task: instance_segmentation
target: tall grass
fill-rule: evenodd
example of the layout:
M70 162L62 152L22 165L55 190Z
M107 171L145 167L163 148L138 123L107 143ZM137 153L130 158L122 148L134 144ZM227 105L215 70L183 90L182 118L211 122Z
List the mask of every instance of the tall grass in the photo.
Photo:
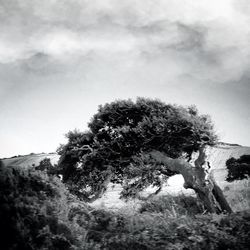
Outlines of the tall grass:
M90 225L88 239L101 245L103 249L145 249L149 250L158 249L227 249L249 249L250 225L250 213L241 213L230 215L223 214L219 215L208 214L204 215L199 214L190 216L186 215L169 216L169 213L149 212L137 213L133 215L128 215L124 213L106 211L96 211L95 219L98 225L94 223Z
M233 183L232 184L230 183L224 187L224 194L233 210L234 211L240 211L249 210L250 208L250 180L248 179L246 180L236 181Z

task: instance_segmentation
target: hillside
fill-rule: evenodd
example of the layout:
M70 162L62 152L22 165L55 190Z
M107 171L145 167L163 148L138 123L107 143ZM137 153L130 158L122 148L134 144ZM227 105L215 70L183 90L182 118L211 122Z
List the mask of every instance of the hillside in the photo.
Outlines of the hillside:
M225 164L226 160L232 157L238 158L242 155L246 154L250 154L250 147L246 147L238 145L224 143L220 143L214 147L209 148L207 152L208 156L207 160L209 161L214 174L216 180L224 192L226 197L233 206L235 210L242 210L246 208L250 208L250 180L237 181L230 183L226 182L225 179L227 172ZM12 165L13 166L28 167L34 165L38 165L41 160L45 158L50 158L53 164L57 163L59 156L55 153L51 153L49 154L34 154L16 157L11 158L3 159L3 163L8 166ZM119 199L119 192L121 191L121 187L118 185L110 185L110 186L106 194L100 199L93 203L98 206L103 205L110 207L119 207L124 205L124 202ZM168 184L164 186L162 193L166 193L177 194L181 193L188 194L193 194L193 190L186 190L182 187L183 183L182 176L179 175L169 178ZM151 192L153 190L149 188L144 194Z
M56 164L59 158L59 155L55 153L45 154L47 153L43 153L39 154L34 154L19 156L14 157L10 158L2 159L3 163L7 166L13 166L28 167L34 165L36 166L39 165L40 161L44 159L45 158L50 158L52 164Z

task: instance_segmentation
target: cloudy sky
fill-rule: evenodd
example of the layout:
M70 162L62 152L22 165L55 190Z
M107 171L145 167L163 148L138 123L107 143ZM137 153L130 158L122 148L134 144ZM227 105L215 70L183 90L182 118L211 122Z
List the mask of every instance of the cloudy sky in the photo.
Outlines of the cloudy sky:
M250 6L249 0L97 0L0 0L0 157L37 152L48 152L55 151L59 144L65 141L64 136L66 132L75 128L85 130L88 122L97 109L98 105L118 99L136 98L137 96L158 98L165 102L185 105L196 104L200 111L211 115L221 140L226 142L250 145L249 125L250 121Z

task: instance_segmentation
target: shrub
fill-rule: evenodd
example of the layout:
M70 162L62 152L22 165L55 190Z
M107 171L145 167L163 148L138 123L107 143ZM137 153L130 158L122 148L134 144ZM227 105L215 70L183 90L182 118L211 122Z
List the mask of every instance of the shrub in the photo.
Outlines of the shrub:
M232 182L232 181L245 179L250 177L250 155L242 155L239 159L231 158L226 161L226 166L228 170L228 175L226 179L228 182Z
M0 201L0 208L1 234L2 238L1 245L1 249L73 249L81 244L77 238L85 233L84 227L80 228L77 224L72 222L67 218L70 211L70 205L73 199L58 178L50 176L43 172L30 169L23 169L12 167L5 167L1 164L0 171L0 188L1 192Z
M35 170L44 171L49 175L55 175L56 177L60 177L59 172L60 172L57 165L55 164L54 166L51 162L51 159L49 158L45 158L39 162L39 165L34 167Z

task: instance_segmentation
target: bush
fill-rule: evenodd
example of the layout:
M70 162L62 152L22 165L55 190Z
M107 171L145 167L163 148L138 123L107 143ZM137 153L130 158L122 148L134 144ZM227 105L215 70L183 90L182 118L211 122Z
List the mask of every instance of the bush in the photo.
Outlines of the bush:
M81 244L77 238L78 236L86 234L85 229L80 227L68 219L68 215L70 212L70 206L72 199L64 186L59 179L40 171L36 171L31 169L25 170L13 167L5 167L1 164L0 171L0 188L1 192L0 201L1 241L1 249L73 249Z
M54 166L51 162L51 159L49 158L45 158L39 162L39 165L34 167L35 170L44 171L49 175L55 175L56 177L60 177L60 170L59 170L57 165L55 164Z
M226 179L229 183L230 182L237 180L242 180L250 177L250 155L242 155L240 158L236 159L232 157L226 161L226 166L228 170L228 175Z

